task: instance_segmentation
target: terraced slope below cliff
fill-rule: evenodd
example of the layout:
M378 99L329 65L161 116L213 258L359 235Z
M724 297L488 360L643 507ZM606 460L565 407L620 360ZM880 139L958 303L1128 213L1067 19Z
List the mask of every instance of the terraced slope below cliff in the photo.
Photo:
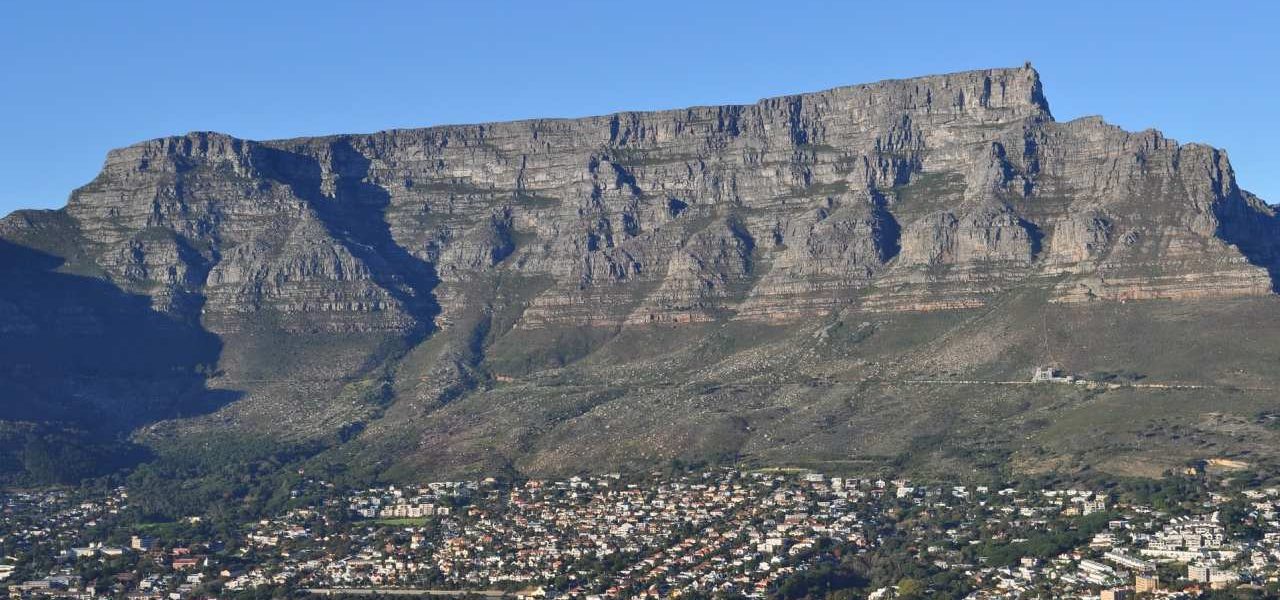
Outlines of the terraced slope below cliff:
M0 418L13 423L60 423L98 439L132 440L161 453L210 437L269 440L401 475L509 469L537 473L658 464L672 459L844 465L895 464L1037 468L1104 464L1126 454L1153 462L1148 471L1207 453L1272 455L1272 376L1278 227L1272 208L1239 187L1223 150L1171 141L1155 131L1129 133L1095 118L1055 122L1036 72L1028 66L875 83L727 106L257 142L208 132L155 140L111 152L101 173L57 211L18 211L0 222L0 265L11 284L0 292L0 392L11 399ZM1038 364L1199 388L1021 386L994 382L1021 380ZM1120 406L1152 408L1097 440L1097 418ZM1172 428L1203 427L1206 436L1134 429L1159 421Z

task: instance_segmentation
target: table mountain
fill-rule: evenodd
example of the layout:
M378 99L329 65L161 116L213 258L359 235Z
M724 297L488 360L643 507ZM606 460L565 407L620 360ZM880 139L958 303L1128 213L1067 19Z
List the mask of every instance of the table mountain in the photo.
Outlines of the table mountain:
M369 465L389 478L505 470L539 474L654 465L677 459L860 468L870 465L1036 469L1098 467L1116 472L1154 473L1204 455L1225 454L1271 460L1277 438L1273 417L1278 224L1273 208L1238 186L1224 150L1178 143L1155 131L1127 132L1096 117L1054 121L1037 72L1028 65L867 84L727 106L261 141L205 132L148 141L109 153L101 173L56 211L17 211L0 222L0 268L9 282L0 293L0 392L16 449L53 423L89 440L128 439L161 454L209 440L261 440L304 447L319 460ZM1055 365L1110 386L1016 385L1037 365ZM10 452L9 470L30 469L29 450Z

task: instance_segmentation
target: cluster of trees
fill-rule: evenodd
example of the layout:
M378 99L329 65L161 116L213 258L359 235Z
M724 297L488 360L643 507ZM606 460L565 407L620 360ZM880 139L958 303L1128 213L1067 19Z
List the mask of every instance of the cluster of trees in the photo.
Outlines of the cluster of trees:
M1242 586L1230 589L1222 590L1209 590L1202 592L1198 598L1201 600L1256 600L1271 599L1280 597L1280 586L1273 584L1269 584L1266 588L1262 589L1250 588Z
M277 512L298 499L290 495L303 478L297 467L302 461L318 452L318 447L278 442L264 437L221 434L161 450L155 460L139 465L127 478L131 502L148 519L164 521L194 515L204 515L215 520L241 521Z
M1064 521L1047 527L1043 530L1032 531L1021 534L1023 541L1011 543L989 540L968 547L964 550L966 558L972 560L985 559L987 564L993 566L1006 566L1016 564L1022 557L1033 557L1043 559L1048 559L1088 542L1096 534L1105 530L1112 515L1108 513L1095 513L1069 522Z
M839 599L860 597L870 583L858 565L842 562L821 564L814 568L799 572L783 581L771 595L772 598L783 600L797 600L809 598L828 598Z
M1200 504L1209 497L1203 481L1189 477L1170 474L1171 475L1160 479L1127 479L1119 482L1115 490L1120 498L1130 503L1146 505L1161 511L1168 512L1176 515L1187 514L1191 508Z
M39 424L26 422L0 421L0 483L15 485L76 484L86 479L104 476L137 463L147 457L146 450L125 440L101 440L81 429L50 423Z
M1082 377L1090 381L1105 382L1130 383L1134 383L1146 378L1144 374L1124 369L1115 371L1091 371L1083 374Z
M869 552L859 553L859 549L852 545L822 540L807 558L813 567L785 578L771 591L769 597L778 600L840 600L862 598L872 591L884 587L895 587L898 598L912 600L927 598L963 598L973 590L972 585L962 572L944 569L917 559L916 550L903 536L891 535L884 539L881 546Z

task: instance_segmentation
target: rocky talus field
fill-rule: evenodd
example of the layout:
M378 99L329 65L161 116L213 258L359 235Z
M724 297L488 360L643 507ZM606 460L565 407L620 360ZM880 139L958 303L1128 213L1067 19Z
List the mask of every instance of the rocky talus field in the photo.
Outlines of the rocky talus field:
M100 174L54 211L17 211L0 222L0 472L24 473L85 453L220 453L225 446L293 448L296 460L364 465L389 480L497 472L546 475L702 462L855 471L890 467L924 472L1090 470L1151 477L1198 459L1229 458L1254 466L1275 464L1280 452L1280 300L1280 220L1268 204L1238 186L1225 151L1148 132L1127 132L1096 117L1056 122L1036 71L1030 65L858 85L727 106L260 141L201 131L110 151ZM1036 366L1054 366L1094 384L1027 383Z

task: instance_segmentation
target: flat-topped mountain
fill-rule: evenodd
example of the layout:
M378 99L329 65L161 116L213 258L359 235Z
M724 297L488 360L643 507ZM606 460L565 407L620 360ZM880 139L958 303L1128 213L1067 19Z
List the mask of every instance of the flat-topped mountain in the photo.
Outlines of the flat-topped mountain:
M1276 283L1280 226L1271 207L1238 186L1224 150L1172 141L1155 131L1128 132L1095 118L1055 122L1036 72L1029 65L852 86L734 105L259 142L207 132L154 140L110 152L101 173L57 211L19 211L0 221L0 390L11 450L8 471L32 470L30 446L129 438L162 456L229 443L296 450L291 459L365 466L390 478L465 472L551 473L654 466L674 460L816 465L828 470L897 467L1037 470L1095 468L1126 474L1156 474L1189 460L1224 455L1265 463L1277 452ZM1019 383L1047 364L1097 384Z

